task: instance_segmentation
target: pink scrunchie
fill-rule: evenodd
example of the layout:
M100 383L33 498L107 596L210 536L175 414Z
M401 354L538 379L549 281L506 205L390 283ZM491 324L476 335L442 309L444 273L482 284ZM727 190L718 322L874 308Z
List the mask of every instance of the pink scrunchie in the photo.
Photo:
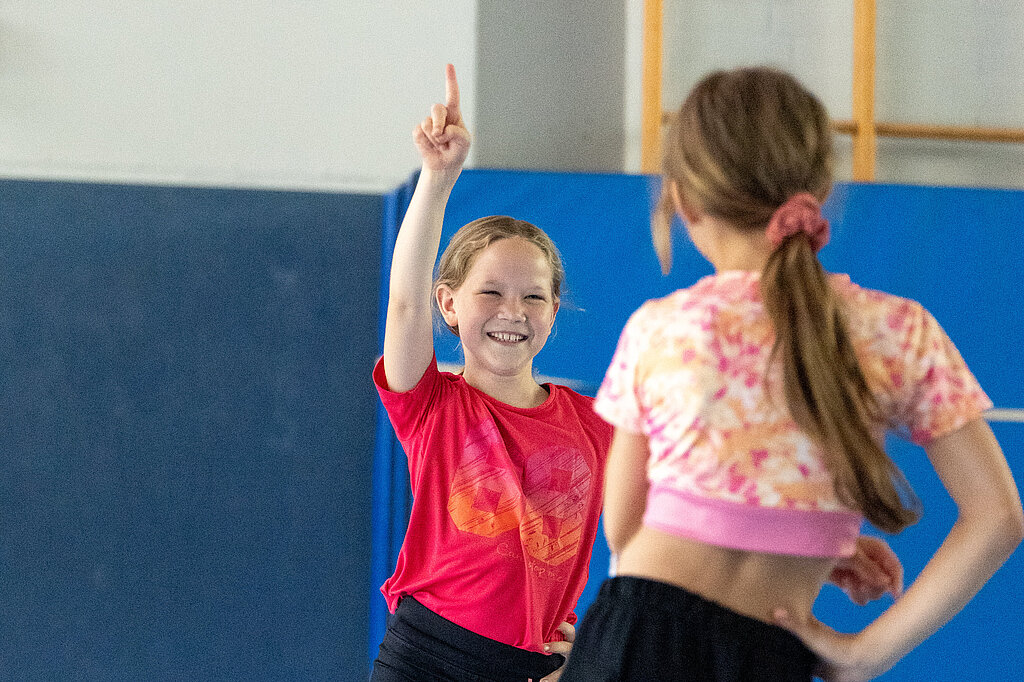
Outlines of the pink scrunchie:
M802 232L806 234L814 251L818 252L829 240L830 233L828 221L822 216L820 204L814 196L808 193L799 193L791 197L776 210L768 224L766 234L773 246L777 247L788 237Z

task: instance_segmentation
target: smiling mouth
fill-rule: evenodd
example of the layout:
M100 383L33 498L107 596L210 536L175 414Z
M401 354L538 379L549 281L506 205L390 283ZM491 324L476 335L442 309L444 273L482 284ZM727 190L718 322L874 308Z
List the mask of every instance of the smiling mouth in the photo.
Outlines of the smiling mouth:
M505 332L488 332L487 336L494 340L505 343L517 343L526 340L527 336L521 334Z

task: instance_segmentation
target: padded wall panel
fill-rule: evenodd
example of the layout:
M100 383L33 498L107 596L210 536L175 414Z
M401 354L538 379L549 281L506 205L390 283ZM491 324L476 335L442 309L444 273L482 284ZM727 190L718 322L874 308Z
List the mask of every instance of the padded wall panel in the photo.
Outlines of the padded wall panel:
M346 679L351 669L365 670L369 549L370 469L375 398L368 378L376 348L381 198L355 195L0 181L0 511L0 679Z

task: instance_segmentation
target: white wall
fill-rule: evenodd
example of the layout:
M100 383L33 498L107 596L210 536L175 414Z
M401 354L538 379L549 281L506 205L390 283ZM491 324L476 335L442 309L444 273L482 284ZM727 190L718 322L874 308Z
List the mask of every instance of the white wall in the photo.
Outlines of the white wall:
M465 112L478 135L471 162L486 166L635 171L639 166L639 97L642 0L523 0L453 0L440 5L413 0L145 0L4 0L0 5L0 176L378 192L394 186L419 165L408 132L443 93L443 64L450 60L458 66ZM878 119L1024 127L1024 4L1016 0L907 0L878 3ZM674 107L702 74L713 68L769 62L792 71L823 99L834 117L849 118L852 62L852 4L850 0L672 0L666 2L665 105ZM881 140L877 175L882 181L1024 187L1024 145ZM838 176L850 177L849 140L840 136ZM531 108L530 94L547 97Z
M479 0L478 15L477 117L472 124L476 135L477 163L484 167L579 171L621 171L623 167L623 96L626 77L624 60L626 20L624 2L614 0Z
M903 0L902 2L878 2L878 66L876 115L879 120L908 122L1024 128L1024 4L1017 0ZM1016 187L1024 189L1024 144L967 143L908 140L886 140L879 144L879 179L908 180L918 183Z
M447 0L443 6L411 0L381 2L370 0L221 0L214 2L191 0L5 0L0 5L0 176L237 186L332 189L374 192L392 187L418 166L409 131L444 94L443 64L454 62L464 83L475 81L476 0ZM473 112L474 89L465 87L463 105Z

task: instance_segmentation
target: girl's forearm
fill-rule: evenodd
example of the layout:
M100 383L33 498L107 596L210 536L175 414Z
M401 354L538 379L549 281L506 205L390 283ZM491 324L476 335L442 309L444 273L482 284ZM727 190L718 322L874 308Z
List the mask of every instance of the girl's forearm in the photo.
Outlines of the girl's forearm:
M998 513L992 516L958 519L946 539L902 598L863 631L859 639L864 656L883 660L886 670L956 615L1005 561L1021 541L1020 519L1009 510L1004 514Z
M389 301L399 304L410 305L415 304L429 307L429 296L431 287L433 267L438 252L441 231L447 202L458 174L437 173L424 168L421 173L398 234L393 255L389 294Z

